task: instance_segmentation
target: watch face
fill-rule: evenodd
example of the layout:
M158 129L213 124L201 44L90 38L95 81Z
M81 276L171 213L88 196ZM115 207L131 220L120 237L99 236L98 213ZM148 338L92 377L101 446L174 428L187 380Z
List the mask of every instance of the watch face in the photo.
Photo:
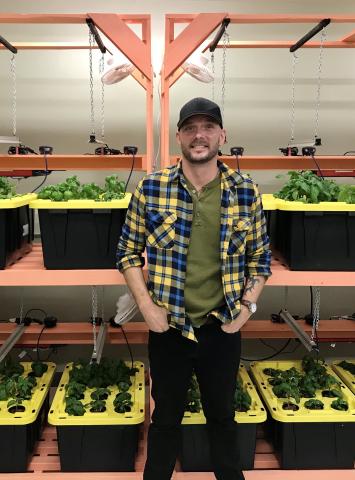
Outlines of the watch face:
M251 313L255 313L257 311L257 307L256 303L250 303L249 305L249 309Z

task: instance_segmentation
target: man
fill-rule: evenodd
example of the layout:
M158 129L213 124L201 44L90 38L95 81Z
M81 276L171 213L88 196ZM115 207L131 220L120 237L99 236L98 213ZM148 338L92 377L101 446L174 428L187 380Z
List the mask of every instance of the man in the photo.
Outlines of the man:
M218 105L204 98L195 98L184 105L180 112L176 137L181 148L182 158L178 164L147 176L139 184L130 203L118 248L118 268L123 273L149 329L149 341L148 346L153 397L155 405L148 436L147 460L143 480L170 480L180 445L180 425L185 408L186 396L192 372L195 371L201 391L201 400L209 434L212 466L217 480L239 480L244 478L239 465L235 414L233 402L240 357L240 330L256 309L256 303L270 270L270 251L260 196L255 185L249 177L240 174L218 161L218 150L224 144L226 135ZM147 249L148 281L146 286L142 273L143 249Z

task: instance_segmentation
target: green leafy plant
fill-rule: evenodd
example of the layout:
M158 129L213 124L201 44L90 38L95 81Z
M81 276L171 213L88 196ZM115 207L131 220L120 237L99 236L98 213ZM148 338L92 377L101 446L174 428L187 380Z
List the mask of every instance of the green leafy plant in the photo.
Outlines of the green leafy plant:
M117 413L121 413L130 412L133 405L133 403L131 399L131 394L128 392L121 392L116 395L116 396L113 402L114 408Z
M102 195L102 200L107 201L115 199L119 199L124 198L126 185L125 182L119 180L117 176L118 175L112 175L105 178L105 183L104 192Z
M200 412L201 408L200 393L199 386L197 381L195 375L193 375L190 380L190 384L188 389L186 401L185 410L190 412L192 413L196 413Z
M106 409L106 402L103 400L93 400L93 401L86 405L85 406L85 407L90 409L91 412L96 413L101 413L105 411Z
M69 397L65 399L66 405L65 412L69 414L69 415L78 416L83 416L85 413L85 408L83 404L82 404L80 400L70 397Z
M119 180L117 175L113 175L106 177L104 189L92 181L91 183L81 184L76 176L69 177L64 182L53 185L49 185L45 187L39 192L38 197L40 199L45 199L58 202L71 200L84 199L99 201L108 201L110 200L124 198L125 182Z
M17 196L16 191L15 185L9 181L7 177L0 177L0 199L11 199L12 197Z
M315 359L307 354L302 361L302 372L293 367L287 370L281 370L269 368L264 368L263 373L268 376L268 383L273 386L272 390L275 395L279 398L293 399L298 404L301 398L312 398L316 396L316 391L321 390L324 397L342 398L343 394L341 390L340 382L333 376L328 373L323 359ZM313 400L305 403L315 409L317 404L318 400ZM286 407L290 406L291 410L295 408L291 404L287 404Z
M47 364L40 361L36 361L31 364L31 367L35 377L40 377L48 370L48 366Z
M241 381L239 377L237 380L237 384L236 389L234 396L234 407L236 411L241 412L246 412L250 409L252 401L252 400L248 392L244 389Z
M333 180L322 179L311 171L289 171L288 174L290 178L280 191L274 194L274 197L290 201L297 201L305 203L316 203L323 202L338 201L339 187Z
M110 393L110 390L106 388L99 388L97 389L91 393L91 398L96 401L96 400L100 401L105 400L107 399Z
M84 397L84 393L86 389L86 386L82 384L75 381L72 381L65 386L66 392L66 397L68 398L72 398L78 400L83 399Z
M322 401L315 399L310 399L312 400L307 400L304 404L304 405L307 409L314 410L320 410L324 409L324 404Z
M21 398L13 398L8 401L7 406L9 412L12 413L20 412L25 410L25 407L21 404L23 403L23 399Z
M186 400L185 410L193 413L197 413L201 411L201 398L199 386L196 377L194 373L191 378ZM241 412L245 412L250 409L252 400L248 392L243 387L240 377L238 377L237 382L236 388L234 396L234 407L236 411Z
M0 363L0 377L7 378L9 378L14 375L22 375L24 371L24 368L22 364L16 361L12 361L11 357L6 357L4 361Z
M348 403L346 400L339 398L336 400L335 400L331 403L331 407L334 409L342 411L347 411L349 408Z
M339 189L338 200L340 202L344 202L350 204L355 204L355 186L346 184L347 185L341 185Z
M69 381L65 387L66 391L66 400L70 398L78 400L83 399L86 388L93 388L95 389L91 394L92 401L81 408L88 408L92 411L104 411L102 404L96 402L103 402L105 408L105 401L112 391L107 387L117 385L120 391L116 396L114 403L115 411L119 413L130 411L133 404L131 400L131 395L128 391L132 384L130 377L134 375L139 369L128 367L124 361L115 359L102 358L101 363L87 363L83 361L74 363L69 373ZM69 415L71 411L80 411L80 405L73 403L75 408L66 410Z

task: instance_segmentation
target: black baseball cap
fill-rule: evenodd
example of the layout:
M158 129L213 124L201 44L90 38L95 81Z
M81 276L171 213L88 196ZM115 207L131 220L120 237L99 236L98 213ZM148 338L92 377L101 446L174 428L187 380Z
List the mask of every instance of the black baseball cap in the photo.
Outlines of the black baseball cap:
M181 108L180 113L179 120L177 124L178 130L179 130L184 122L189 118L196 115L205 115L210 117L223 128L222 115L219 106L214 102L202 97L198 97L193 99L188 102Z

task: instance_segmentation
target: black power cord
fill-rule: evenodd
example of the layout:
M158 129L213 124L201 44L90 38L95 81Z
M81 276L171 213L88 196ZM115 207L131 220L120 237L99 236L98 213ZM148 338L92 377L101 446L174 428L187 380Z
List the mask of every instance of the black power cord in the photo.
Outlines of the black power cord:
M135 158L136 153L137 155L138 149L138 148L134 146L124 146L124 154L127 155L132 155L132 163L131 168L125 187L124 194L126 194L127 188L134 168Z
M109 320L110 325L114 328L120 328L125 339L130 356L131 362L131 367L133 370L134 361L132 352L131 347L129 343L125 332L122 326L114 322L114 317L111 317Z
M43 156L44 156L45 166L45 172L44 170L45 175L44 178L40 184L35 188L30 192L32 193L36 192L39 188L43 186L47 179L49 173L48 167L47 153L48 152L44 151Z
M242 357L239 358L244 361L248 361L250 362L267 360L275 357L283 352L287 347L291 341L291 339L288 339L282 348L277 351L273 354L266 357L259 358L255 359L250 359Z

